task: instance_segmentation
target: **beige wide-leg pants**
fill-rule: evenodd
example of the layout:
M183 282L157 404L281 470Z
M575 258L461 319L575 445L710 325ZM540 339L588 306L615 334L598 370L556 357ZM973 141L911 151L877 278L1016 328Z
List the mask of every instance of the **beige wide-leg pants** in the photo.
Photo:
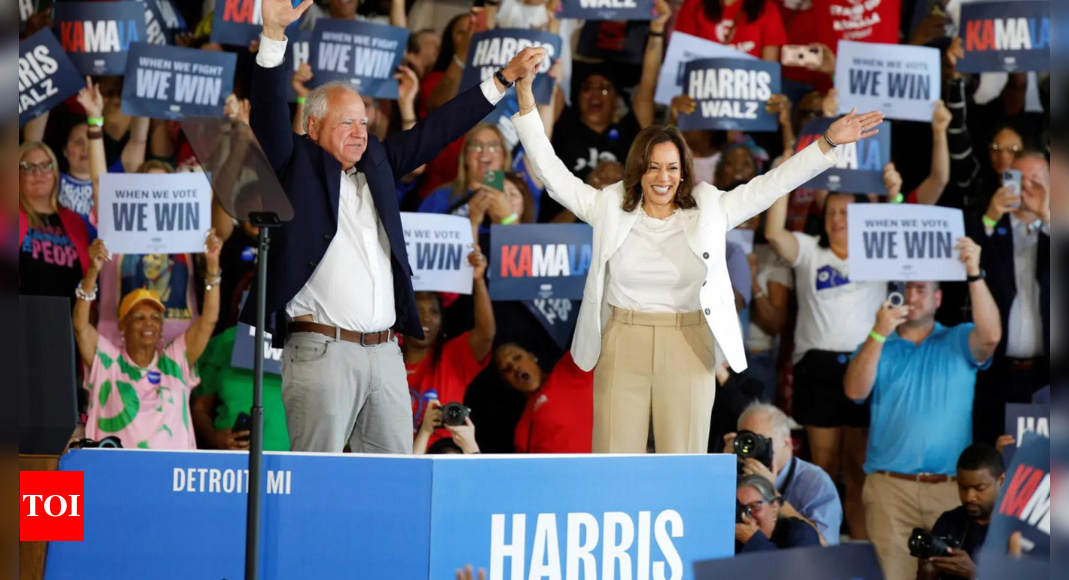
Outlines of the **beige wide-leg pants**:
M714 340L704 316L698 312L683 314L658 314L634 312L613 308L611 320L604 333L600 360L595 370L593 453L630 454L646 454L651 419L657 454L707 454L712 409L716 390Z

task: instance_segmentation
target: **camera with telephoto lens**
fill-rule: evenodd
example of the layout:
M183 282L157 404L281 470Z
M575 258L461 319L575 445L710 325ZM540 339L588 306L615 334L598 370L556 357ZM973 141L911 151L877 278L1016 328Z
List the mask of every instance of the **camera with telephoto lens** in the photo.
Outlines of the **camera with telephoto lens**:
M442 407L443 425L456 427L465 425L466 421L470 416L471 410L462 404L453 402Z
M740 476L743 475L744 463L746 459L751 458L756 460L763 464L770 470L772 470L773 458L773 445L772 440L759 435L750 431L740 431L734 442L734 451L738 458L738 472Z
M927 560L933 558L950 556L950 549L957 549L961 546L955 541L948 537L939 537L924 529L917 528L912 533L908 543L911 556L918 559Z

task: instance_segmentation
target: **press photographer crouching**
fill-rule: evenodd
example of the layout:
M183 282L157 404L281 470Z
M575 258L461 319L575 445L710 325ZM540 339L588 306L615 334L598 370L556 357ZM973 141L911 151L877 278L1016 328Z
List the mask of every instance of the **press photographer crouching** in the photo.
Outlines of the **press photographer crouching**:
M780 509L783 516L801 520L815 527L823 545L838 545L843 517L842 506L837 489L828 475L815 465L794 457L789 418L780 410L772 405L756 403L750 406L742 414L737 425L739 433L725 436L726 449L733 450L739 457L739 476L758 475L773 483L774 494L782 497Z
M755 475L741 477L738 484L737 498L739 507L736 528L736 555L740 555L758 552L798 548L819 547L821 543L819 535L813 526L800 519L789 517L781 513L782 499L776 492L771 482L763 477Z
M963 506L943 514L930 532L915 530L909 540L910 555L920 559L917 580L977 580L977 557L982 550L1000 491L1005 481L1005 465L1002 457L995 448L985 444L976 444L963 451L957 466L957 484Z

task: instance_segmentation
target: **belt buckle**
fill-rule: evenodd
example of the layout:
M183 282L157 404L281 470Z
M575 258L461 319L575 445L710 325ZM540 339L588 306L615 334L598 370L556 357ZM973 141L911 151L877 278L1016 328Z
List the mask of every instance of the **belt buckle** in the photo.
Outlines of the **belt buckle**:
M368 335L367 333L362 333L361 335L360 342L360 346L364 348L365 348L370 345L366 344L366 339Z

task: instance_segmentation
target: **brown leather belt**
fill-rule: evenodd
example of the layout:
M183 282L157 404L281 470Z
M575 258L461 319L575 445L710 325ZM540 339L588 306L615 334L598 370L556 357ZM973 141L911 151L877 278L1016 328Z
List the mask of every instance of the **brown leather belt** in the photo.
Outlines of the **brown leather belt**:
M1031 371L1046 359L1041 358L1023 359L1011 359L1007 359L1007 364L1012 371L1023 372Z
M393 329L374 333L362 333L339 329L335 327L311 322L290 322L287 327L287 333L291 335L297 333L312 333L347 342L359 344L363 346L375 346L389 342L396 338L396 334Z
M902 480L925 484L941 484L956 481L955 477L945 475L925 474L902 474L882 471L876 473L895 479Z

